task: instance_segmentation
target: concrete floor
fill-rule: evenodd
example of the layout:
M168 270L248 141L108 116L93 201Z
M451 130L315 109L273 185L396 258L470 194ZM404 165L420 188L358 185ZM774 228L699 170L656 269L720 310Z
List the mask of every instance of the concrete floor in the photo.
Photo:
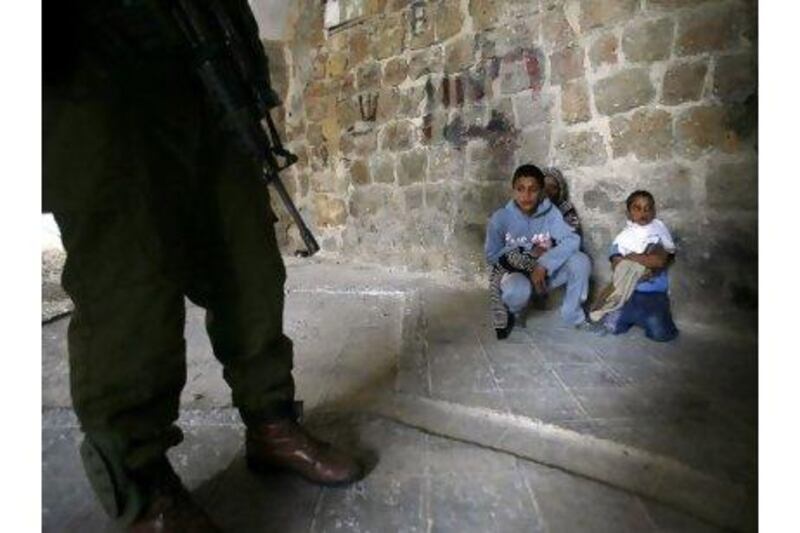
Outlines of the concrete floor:
M180 422L187 439L171 451L171 460L198 500L226 531L576 531L710 531L755 529L757 350L755 331L678 322L683 335L667 345L653 344L636 331L624 336L600 338L559 326L556 309L531 312L526 327L515 330L509 340L497 341L488 323L487 292L468 283L315 261L289 261L285 329L295 342L298 396L305 401L308 424L320 434L363 455L376 466L365 480L345 489L322 489L290 477L260 478L245 470L242 455L242 426L203 331L202 310L188 303L186 334L189 364ZM67 317L43 324L43 531L113 531L92 496L78 460L79 429L69 405L65 336Z

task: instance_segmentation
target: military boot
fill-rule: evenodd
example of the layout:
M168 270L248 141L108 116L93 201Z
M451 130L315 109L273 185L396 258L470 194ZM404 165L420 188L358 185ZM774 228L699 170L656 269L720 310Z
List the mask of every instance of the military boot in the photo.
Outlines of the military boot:
M313 437L293 419L284 419L279 421L262 422L248 427L246 433L246 455L248 467L257 473L267 473L275 471L291 471L316 484L328 486L339 486L348 484L361 479L364 473L363 467L351 456L334 448L329 444Z
M129 531L133 533L218 533L222 531L211 520L205 512L195 503L168 461L165 459L153 465L136 472L135 476L138 482L147 487L147 491L149 495L149 503L141 514L129 527Z

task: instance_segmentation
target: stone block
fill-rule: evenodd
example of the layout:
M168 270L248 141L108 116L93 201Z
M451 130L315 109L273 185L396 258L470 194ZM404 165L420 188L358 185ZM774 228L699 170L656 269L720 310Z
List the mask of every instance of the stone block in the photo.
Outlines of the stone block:
M551 92L539 92L530 90L521 93L512 97L514 122L517 129L522 130L534 127L541 127L542 125L551 124L553 120L554 98Z
M546 48L550 50L557 50L562 49L573 43L577 39L576 30L567 19L563 10L563 6L557 5L545 11L542 18L542 37Z
M757 68L755 56L750 52L728 56L721 56L717 58L714 70L714 95L724 102L743 102L751 95L755 93L757 86Z
M423 123L421 131L422 135L421 142L427 145L434 145L443 143L446 140L444 135L448 122L448 113L444 110L437 110L431 113L426 113L423 117Z
M401 151L406 150L412 147L415 141L414 136L414 128L413 124L407 121L397 121L384 125L380 132L379 139L380 146L382 150Z
M542 126L521 132L519 136L519 147L517 151L517 165L532 163L542 167L549 159L550 154L551 134L552 130L550 126Z
M347 209L343 200L326 194L314 194L314 212L316 223L319 227L324 227L341 226L347 221Z
M566 48L554 53L550 55L551 73L551 84L560 84L566 81L584 76L584 49L579 46L570 46Z
M502 7L501 3L491 0L469 0L469 13L472 17L473 29L476 32L492 27L497 24L501 14Z
M409 3L408 0L388 0L387 4L386 11L391 12L402 10L407 8Z
M692 7L710 1L708 0L648 0L647 5L648 9L658 9L671 11L688 7Z
M381 67L379 63L375 62L364 64L359 67L356 74L356 85L359 91L374 90L379 90L381 83Z
M437 5L435 17L435 37L437 41L443 41L455 35L460 32L464 22L464 16L460 7L460 2L442 2Z
M378 123L385 123L390 121L396 119L397 115L402 104L402 98L400 90L395 87L383 88L377 95L378 100L377 105L376 119ZM362 103L366 112L368 94L361 94Z
M601 179L592 184L591 188L585 191L582 196L583 203L586 208L592 210L597 210L603 213L611 213L624 212L624 201L626 197L626 189L622 186L614 182L610 179L606 180Z
M500 79L500 89L502 94L514 94L529 89L539 90L542 86L544 74L544 58L540 51L532 48L519 50L505 56L500 65L499 75Z
M485 139L475 139L467 142L465 151L466 155L466 176L473 181L481 181L485 179L489 172L490 160L490 151L488 143Z
M561 100L561 107L562 119L566 124L571 124L588 121L591 117L591 112L589 104L589 98L588 87L585 79L581 78L567 82L562 85Z
M668 163L660 166L642 168L638 174L638 178L634 181L635 187L647 189L655 196L657 211L676 210L686 213L694 207L696 203L692 191L692 173L686 166L674 163Z
M607 156L605 143L601 133L589 129L588 131L562 132L555 144L555 158L556 166L575 167L600 165L606 162Z
M326 144L323 143L319 145L311 147L309 153L309 160L311 168L317 173L327 170L331 161L329 149Z
M412 49L424 48L430 46L435 40L435 29L434 24L435 14L438 6L433 3L416 2L411 3L407 12L408 32L406 40L407 48Z
M392 153L381 152L373 154L369 157L369 172L374 183L384 183L393 184L395 181L395 157Z
M371 36L371 48L373 58L380 60L390 57L400 55L403 51L406 29L405 12L399 12L382 16L377 23L374 31Z
M340 78L348 68L348 56L342 52L333 52L328 56L326 66L326 76L329 78Z
M415 80L424 75L434 73L442 72L444 68L444 55L442 46L434 46L414 53L410 56L408 75L411 80Z
M516 53L520 50L529 49L538 41L540 16L531 16L494 29L485 31L476 35L476 46L480 53L480 57L485 58L497 57L502 58L510 54Z
M582 31L587 31L594 28L602 26L611 26L632 19L637 12L640 4L639 0L581 0L581 6L580 27Z
M650 103L655 95L655 90L650 80L649 70L641 68L635 68L622 71L597 81L594 86L595 105L599 113L606 115L611 115L623 112Z
M459 181L465 179L465 155L464 151L447 147L443 147L431 151L429 155L429 163L428 182L433 183L443 181L454 180Z
M644 22L627 26L623 34L621 43L626 60L630 62L650 62L670 58L674 29L674 24L672 20L666 18L658 20Z
M463 36L445 45L445 62L444 69L446 73L454 73L466 69L474 63L474 57L473 42L471 38L467 36Z
M633 154L640 160L652 160L665 159L672 156L672 117L667 111L652 109L637 110L631 117L615 117L610 120L611 142L614 158L623 157L629 154Z
M361 219L365 217L373 216L381 212L390 202L390 189L385 186L371 185L373 186L362 187L355 190L349 200L349 210L350 216Z
M424 181L427 173L428 161L428 150L424 148L418 148L401 154L397 157L396 173L399 186L405 186L414 183L419 183Z
M321 127L322 135L326 143L333 152L338 151L339 145L339 140L341 129L340 129L338 120L336 114L325 118L321 123Z
M406 79L408 71L408 63L403 57L396 57L387 61L383 68L383 81L384 85L393 86L399 85L401 83Z
M492 183L472 184L465 184L456 191L459 197L456 205L455 216L460 223L466 223L485 224L489 215L498 208L508 201L510 192L510 175L505 179Z
M335 99L329 95L325 97L311 98L306 101L305 105L306 119L310 122L314 122L322 120L327 115L329 110L333 108L335 104Z
M607 64L616 64L618 60L618 40L616 34L605 34L596 39L589 50L589 57L591 64L594 69Z
M341 135L339 146L343 154L355 158L364 158L374 153L377 149L378 145L377 138L377 132L373 129L369 129L364 131L346 131Z
M310 175L310 186L312 191L318 193L329 193L335 195L344 194L347 188L346 179L339 175L333 170L332 165L326 164L318 170Z
M350 180L353 185L359 186L368 184L370 181L369 168L363 159L359 159L352 162L350 168Z
M399 114L404 117L414 118L420 116L423 110L423 103L426 98L426 91L424 85L416 85L405 90L401 93L400 102Z
M505 181L514 169L514 153L509 143L505 140L490 142L484 139L473 139L466 144L466 175L468 179L475 181Z
M758 175L757 163L755 159L750 159L744 162L730 163L724 163L711 170L706 180L706 202L709 207L723 209L757 211L758 187Z
M424 187L421 185L413 185L403 189L403 193L405 209L405 212L409 212L418 210L424 208Z
M725 107L704 105L692 108L684 112L676 119L675 132L679 152L686 157L693 158L699 157L709 150L720 150L728 152L735 151L738 141L736 134L729 128Z
M705 81L705 77L707 72L707 59L691 62L674 64L669 67L664 75L661 102L665 104L672 105L690 101L696 101L701 98Z
M482 103L470 104L465 105L461 115L463 119L464 125L467 131L481 131L487 123L488 106Z
M364 3L364 15L377 15L384 12L386 9L387 0L367 0Z
M360 64L368 57L369 51L369 35L366 29L362 28L353 28L349 33L348 53L349 57L349 63L354 66Z
M679 20L677 38L675 46L675 53L684 56L728 49L735 45L738 35L738 29L739 25L732 9L726 5L712 5L683 14Z
M358 106L357 99L355 97L344 99L339 101L334 111L341 131L350 130L361 118Z
M311 65L311 69L310 76L312 80L321 80L325 75L325 70L327 63L327 52L323 50L316 50L313 54L310 61Z

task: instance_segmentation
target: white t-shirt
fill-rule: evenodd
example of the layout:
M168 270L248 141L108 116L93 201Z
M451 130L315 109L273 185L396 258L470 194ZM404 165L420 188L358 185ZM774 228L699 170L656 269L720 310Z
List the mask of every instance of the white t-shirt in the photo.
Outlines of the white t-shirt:
M675 253L675 245L670 233L665 224L658 219L655 219L645 226L628 221L624 230L617 235L613 242L617 247L619 251L622 255L627 255L631 253L644 253L648 246L652 244L660 244L668 253Z

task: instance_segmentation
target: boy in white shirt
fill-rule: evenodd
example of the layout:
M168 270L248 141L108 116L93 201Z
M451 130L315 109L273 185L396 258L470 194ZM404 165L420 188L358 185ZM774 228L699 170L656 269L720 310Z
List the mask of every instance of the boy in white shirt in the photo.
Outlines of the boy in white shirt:
M626 333L632 326L637 325L643 328L647 337L655 341L664 342L674 339L679 333L672 318L668 293L669 283L667 268L674 259L676 247L669 231L662 221L655 218L656 212L655 200L652 194L644 190L637 190L630 194L626 201L628 221L626 227L614 240L611 246L609 257L614 270L624 260L637 263L645 268L644 274L639 277L633 292L621 308L605 316L604 323L607 329L615 334Z

